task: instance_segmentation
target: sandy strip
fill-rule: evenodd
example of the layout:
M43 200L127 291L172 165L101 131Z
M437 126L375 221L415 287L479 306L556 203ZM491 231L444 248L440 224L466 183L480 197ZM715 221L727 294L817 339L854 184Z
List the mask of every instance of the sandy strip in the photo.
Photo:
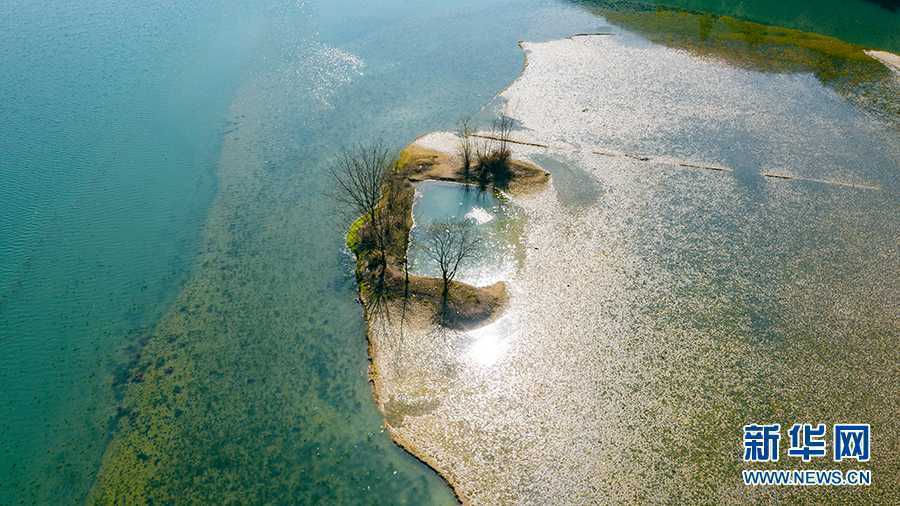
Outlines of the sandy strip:
M869 56L881 62L895 72L900 73L900 55L884 51L876 50L868 50L864 52Z

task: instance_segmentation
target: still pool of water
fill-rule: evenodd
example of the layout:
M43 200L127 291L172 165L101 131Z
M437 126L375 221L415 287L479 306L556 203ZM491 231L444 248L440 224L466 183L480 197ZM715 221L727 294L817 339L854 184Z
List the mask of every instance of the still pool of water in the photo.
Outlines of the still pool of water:
M522 217L506 197L491 190L482 190L475 186L436 181L427 181L416 184L416 195L413 210L414 227L412 228L409 254L411 274L440 277L437 263L428 257L425 247L425 236L429 226L434 224L470 222L479 241L476 251L463 267L457 280L480 286L486 286L508 278L520 262L523 256L521 237L523 226Z

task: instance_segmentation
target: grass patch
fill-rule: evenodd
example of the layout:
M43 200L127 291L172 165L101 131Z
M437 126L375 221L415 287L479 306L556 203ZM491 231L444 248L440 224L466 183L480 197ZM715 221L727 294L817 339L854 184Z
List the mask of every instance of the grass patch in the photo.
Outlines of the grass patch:
M360 244L360 231L369 218L364 215L356 219L349 227L346 237L346 245L350 251L356 254Z
M827 85L884 78L889 71L866 54L862 47L823 35L736 19L728 16L719 16L674 10L630 11L602 10L603 15L611 22L642 35L653 42L688 51L701 56L719 59L736 66L756 71L786 73L811 72Z

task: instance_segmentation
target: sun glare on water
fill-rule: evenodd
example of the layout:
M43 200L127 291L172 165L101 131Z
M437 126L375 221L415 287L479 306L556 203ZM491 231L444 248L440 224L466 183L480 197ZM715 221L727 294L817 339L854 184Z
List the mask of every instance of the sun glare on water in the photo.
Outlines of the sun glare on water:
M475 207L466 214L465 217L467 219L472 220L479 225L486 224L494 219L494 215L490 212L480 207Z
M506 316L490 324L469 332L471 343L466 351L465 358L469 363L483 367L493 366L508 353L511 341L515 336L515 319L510 316Z

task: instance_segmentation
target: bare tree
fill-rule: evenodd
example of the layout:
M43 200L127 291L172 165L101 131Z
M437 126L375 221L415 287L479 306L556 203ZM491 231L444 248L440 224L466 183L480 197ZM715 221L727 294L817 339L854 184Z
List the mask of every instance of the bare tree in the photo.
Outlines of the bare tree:
M471 221L467 220L462 222L450 223L438 223L430 225L426 231L424 243L426 255L438 264L443 282L442 301L446 304L448 299L450 284L456 277L461 266L475 255L480 242Z
M510 143L513 126L513 119L505 115L501 115L498 119L494 120L492 128L492 134L497 138L498 144L496 151L497 154L505 160L509 159L511 155Z
M337 185L336 199L358 216L366 216L368 226L372 233L372 238L380 254L382 274L386 266L387 218L382 216L379 207L383 188L391 176L390 172L394 161L390 150L379 142L368 146L361 145L344 150L337 162L331 169L331 173Z
M471 135L473 133L471 127L471 120L468 116L459 121L457 132L460 139L459 144L458 151L462 164L463 173L467 180L473 160L473 156L475 153L475 149L472 144Z
M380 210L380 222L385 229L384 235L387 245L394 257L396 264L401 267L404 275L404 297L409 296L409 271L408 258L409 232L407 225L408 202L412 197L414 191L404 175L397 171L391 171L384 184L382 204Z

